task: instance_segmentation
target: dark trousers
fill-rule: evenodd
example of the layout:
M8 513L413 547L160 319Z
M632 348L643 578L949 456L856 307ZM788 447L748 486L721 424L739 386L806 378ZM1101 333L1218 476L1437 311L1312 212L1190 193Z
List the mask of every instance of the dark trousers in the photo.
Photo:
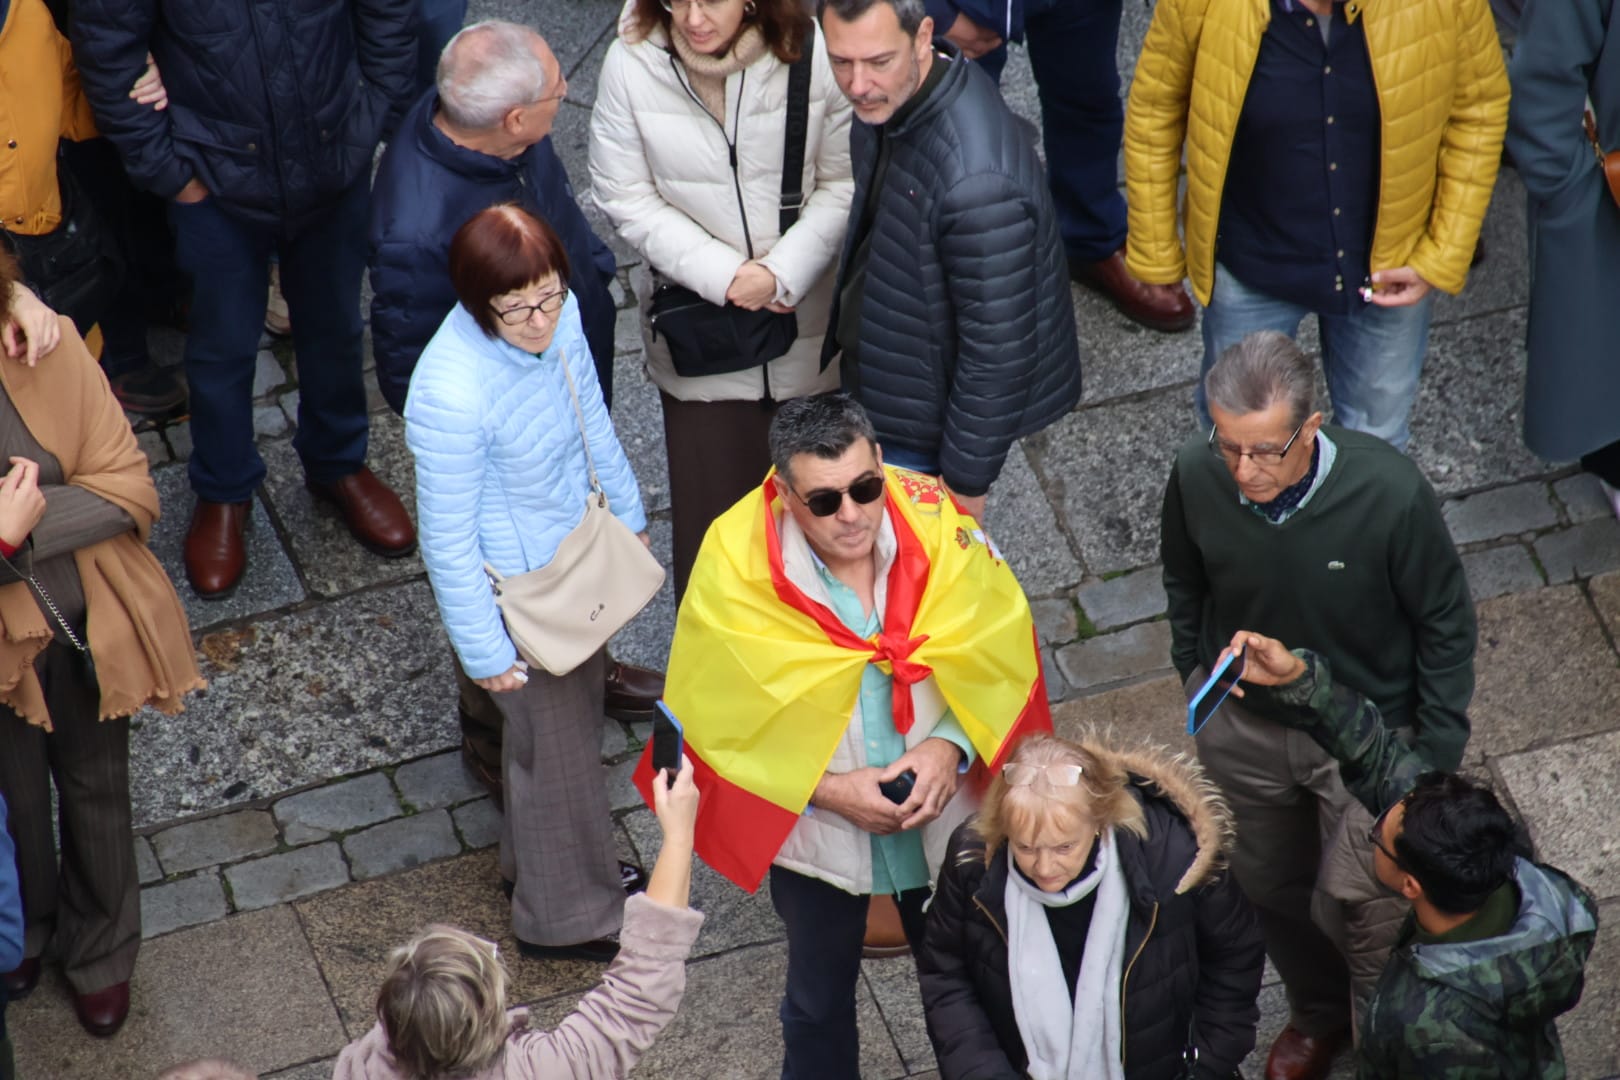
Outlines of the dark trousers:
M661 392L671 495L674 586L677 605L682 597L704 536L714 520L762 482L770 467L768 435L776 405L753 401L683 402Z
M1054 199L1066 251L1071 260L1086 262L1104 260L1124 245L1126 234L1126 206L1118 186L1118 158L1122 141L1124 115L1116 55L1123 0L1028 0L1024 8L1028 53L1042 108L1042 125L1049 185ZM979 64L998 81L1007 56L1005 45L981 58Z
M140 903L134 855L129 784L127 719L98 721L99 688L94 676L71 647L52 642L36 663L54 728L50 734L0 706L0 789L10 809L9 826L15 844L25 920L25 956L43 955L53 936L65 975L75 990L87 994L131 978L140 941ZM59 862L53 837L51 799L53 782L57 793L61 848Z
M193 299L185 355L190 394L193 452L188 466L191 483L200 500L235 503L248 499L264 478L265 466L253 442L252 388L268 293L268 265L272 253L280 253L281 283L291 317L300 394L295 445L309 480L330 483L358 471L365 463L369 427L362 373L362 327L359 303L361 277L365 264L369 177L362 177L298 232L246 222L228 212L216 196L191 204L169 203L179 266L193 277Z
M787 984L780 1011L785 1049L782 1080L811 1080L859 1078L859 1045L856 1021L856 991L871 896L850 894L828 883L773 865L769 871L773 905L786 926L788 946ZM895 897L905 935L914 952L923 941L927 887L903 892Z

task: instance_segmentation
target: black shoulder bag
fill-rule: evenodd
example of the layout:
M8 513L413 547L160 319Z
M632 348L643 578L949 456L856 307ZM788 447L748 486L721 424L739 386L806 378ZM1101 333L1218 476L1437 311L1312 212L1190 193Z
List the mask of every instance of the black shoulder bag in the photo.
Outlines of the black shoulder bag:
M762 309L750 311L730 303L715 305L687 287L667 282L654 288L648 318L655 339L662 334L678 376L696 377L742 371L765 364L786 354L797 337L796 315ZM804 200L802 180L807 133L813 35L806 35L801 57L789 68L780 211L780 232L784 235L797 219ZM731 163L749 258L754 258L737 172L735 145L730 139Z

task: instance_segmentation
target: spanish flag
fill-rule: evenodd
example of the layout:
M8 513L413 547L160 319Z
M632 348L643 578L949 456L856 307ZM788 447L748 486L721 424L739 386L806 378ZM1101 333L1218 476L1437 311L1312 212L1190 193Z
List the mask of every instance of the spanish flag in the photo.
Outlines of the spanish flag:
M978 527L931 477L887 467L887 513L897 540L881 633L864 640L788 580L783 567L775 485L770 478L715 521L706 535L678 615L666 680L666 701L685 729L685 748L703 795L696 828L696 851L710 866L749 892L755 891L805 807L852 717L865 665L875 663L893 678L895 725L905 735L914 722L910 687L931 675L978 753L972 783L984 784L1018 736L1052 728L1030 607L1012 572ZM650 743L634 778L649 806L651 801Z

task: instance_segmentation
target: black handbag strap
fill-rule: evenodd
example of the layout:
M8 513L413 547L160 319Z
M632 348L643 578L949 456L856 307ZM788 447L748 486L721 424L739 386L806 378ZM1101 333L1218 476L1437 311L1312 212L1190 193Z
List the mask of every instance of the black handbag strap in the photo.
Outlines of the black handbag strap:
M779 214L779 232L784 235L797 220L804 202L803 185L803 170L808 130L809 97L815 41L813 23L807 23L800 56L789 68L781 195Z

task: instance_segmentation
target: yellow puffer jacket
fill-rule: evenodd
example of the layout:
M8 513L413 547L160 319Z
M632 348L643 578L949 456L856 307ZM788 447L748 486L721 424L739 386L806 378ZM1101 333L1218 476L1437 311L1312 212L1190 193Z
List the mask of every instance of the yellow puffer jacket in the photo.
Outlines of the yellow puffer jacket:
M1409 266L1434 287L1454 294L1462 289L1498 169L1508 111L1509 84L1487 0L1347 0L1345 18L1362 21L1380 106L1380 190L1369 262L1371 272ZM1271 0L1158 0L1130 92L1124 137L1129 213L1127 268L1145 283L1168 284L1189 277L1197 298L1207 305L1212 290L1220 204L1234 136L1271 7ZM1185 251L1177 230L1176 199L1183 147L1186 155Z
M81 90L69 43L58 33L43 0L12 0L0 29L0 228L30 236L52 232L61 221L61 202L56 170L59 139L84 140L97 134L90 108Z

